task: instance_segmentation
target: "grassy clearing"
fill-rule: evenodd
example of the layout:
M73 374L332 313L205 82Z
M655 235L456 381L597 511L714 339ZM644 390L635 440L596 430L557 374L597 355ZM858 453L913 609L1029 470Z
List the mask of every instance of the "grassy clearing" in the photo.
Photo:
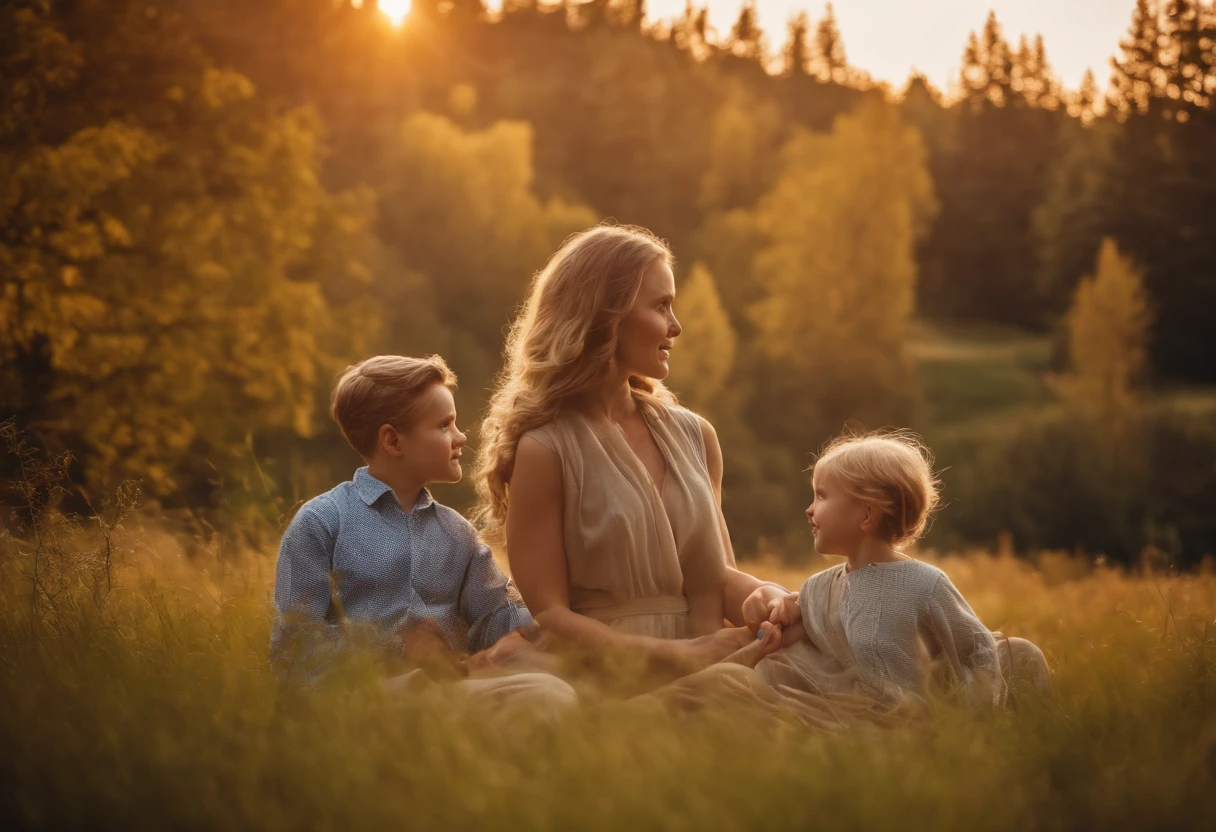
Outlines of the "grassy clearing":
M128 525L109 594L93 594L97 583L79 579L31 616L27 561L12 538L2 541L4 606L0 622L0 735L4 747L0 809L20 827L300 829L307 828L749 829L760 828L954 829L1211 828L1216 812L1216 575L1133 575L1046 555L1035 565L980 553L939 560L989 625L1037 640L1055 667L1056 696L1009 713L978 714L944 708L930 725L862 736L829 737L758 724L739 714L668 715L591 694L561 726L495 719L440 691L405 699L382 696L368 667L325 689L295 695L277 688L265 664L273 558L266 552L218 558L223 548L197 546ZM755 572L794 585L820 562L802 570L757 562Z
M917 364L921 379L929 424L939 428L986 417L1023 413L1055 400L1045 379L1051 360L1051 345L1048 337L996 326L933 325L920 321L908 350Z

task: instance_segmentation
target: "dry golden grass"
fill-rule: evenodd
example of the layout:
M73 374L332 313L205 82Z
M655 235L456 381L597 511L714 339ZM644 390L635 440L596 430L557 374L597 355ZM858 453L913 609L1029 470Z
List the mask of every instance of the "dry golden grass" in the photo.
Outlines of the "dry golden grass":
M379 692L371 667L355 668L341 682L300 694L278 688L266 665L272 553L225 554L224 546L198 547L152 531L128 532L108 596L86 580L66 585L52 604L44 599L31 619L29 564L15 541L4 541L4 611L0 621L0 734L4 747L0 811L23 827L252 828L790 829L795 828L936 829L1213 828L1216 805L1216 575L1127 574L1048 554L1033 563L979 553L937 559L989 626L1038 641L1055 669L1053 699L1027 702L1015 712L972 713L943 706L929 724L865 736L829 737L716 714L665 715L606 698L590 698L560 725L494 718L441 691L394 699ZM763 561L747 565L760 575L796 586L804 572Z

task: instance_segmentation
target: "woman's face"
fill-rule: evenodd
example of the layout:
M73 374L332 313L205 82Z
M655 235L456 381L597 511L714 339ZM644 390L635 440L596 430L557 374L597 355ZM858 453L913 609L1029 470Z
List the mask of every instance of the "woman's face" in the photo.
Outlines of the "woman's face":
M672 308L675 295L675 281L670 265L662 258L650 263L643 273L639 290L633 306L619 324L616 360L621 370L629 374L662 380L669 374L669 356L674 340L682 330Z

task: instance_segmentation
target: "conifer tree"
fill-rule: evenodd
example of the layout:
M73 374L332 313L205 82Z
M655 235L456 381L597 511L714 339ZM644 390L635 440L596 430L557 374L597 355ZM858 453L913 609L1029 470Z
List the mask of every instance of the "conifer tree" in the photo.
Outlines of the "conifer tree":
M812 61L813 73L821 80L827 82L844 83L847 79L847 61L843 41L840 34L832 4L828 3L825 9L825 15L816 26L814 57Z
M1095 419L1118 435L1129 416L1146 366L1146 342L1150 331L1151 317L1141 271L1119 252L1117 245L1108 238L1102 242L1094 275L1083 277L1079 283L1066 318L1071 372L1056 379L1056 388L1071 406Z
M809 73L811 61L808 39L810 27L809 18L806 12L802 11L790 19L787 24L787 41L783 50L783 73L788 76L804 76Z
M765 45L763 31L759 25L755 0L744 0L738 16L731 29L727 44L730 52L740 58L759 63L765 59Z

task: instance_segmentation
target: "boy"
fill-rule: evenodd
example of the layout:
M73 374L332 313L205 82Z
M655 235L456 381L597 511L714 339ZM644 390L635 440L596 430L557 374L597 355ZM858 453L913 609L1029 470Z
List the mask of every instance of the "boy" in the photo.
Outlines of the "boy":
M513 584L502 573L470 523L455 511L434 501L425 487L428 482L458 482L462 476L460 456L468 438L457 428L453 394L456 378L439 355L425 359L377 355L345 370L332 394L331 413L348 441L367 463L350 480L303 504L281 541L274 595L277 613L271 640L271 659L285 677L306 682L319 676L342 653L360 644L412 661L460 652L478 653L469 664L485 667L531 647L519 631L533 622Z

